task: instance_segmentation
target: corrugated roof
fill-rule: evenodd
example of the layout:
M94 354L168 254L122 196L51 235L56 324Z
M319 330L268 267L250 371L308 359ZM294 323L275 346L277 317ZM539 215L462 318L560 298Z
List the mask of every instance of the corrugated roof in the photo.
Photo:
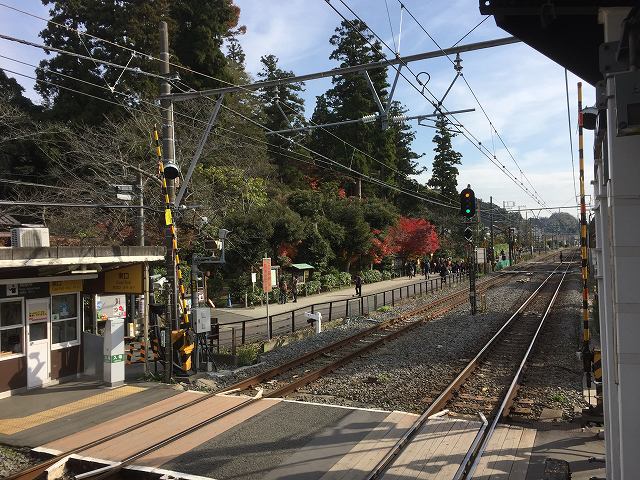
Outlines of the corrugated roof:
M7 214L0 213L0 225L4 225L19 226L21 223L12 216Z
M300 263L296 264L292 264L291 267L299 270L303 270L314 269L314 267L306 263Z

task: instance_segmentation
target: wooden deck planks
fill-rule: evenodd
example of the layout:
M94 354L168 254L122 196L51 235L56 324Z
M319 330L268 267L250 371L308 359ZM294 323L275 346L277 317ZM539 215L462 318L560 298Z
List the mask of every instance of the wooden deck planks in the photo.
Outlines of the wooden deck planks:
M510 473L509 480L525 480L530 460L531 454L534 444L536 436L536 430L524 428L517 450L515 461Z
M202 394L191 392L183 392L179 394L162 400L153 404L89 428L48 443L41 447L62 452L70 450L86 444L121 430L134 424L144 421L178 406L183 405L201 396Z
M444 419L435 419L429 421L400 455L383 476L383 480L404 480L411 479L430 480L447 478L448 472L452 470L451 477L454 474L472 442L480 426L480 422L464 420Z
M362 440L357 444L326 473L319 480L357 480L366 476L374 465L378 463L417 419L416 415L395 411L390 414Z
M499 425L490 440L486 450L479 463L473 479L482 480L525 480L531 452L537 431L518 426L508 425Z
M472 444L482 425L482 422L472 422L470 421L465 430L465 431L458 434L456 443L453 445L448 457L448 463L441 468L433 478L438 480L443 479L452 479L457 471L464 458Z
M477 468L473 476L475 480L489 480L493 471L491 467L496 460L505 438L508 430L508 428L499 425L493 433L485 450L484 454L481 458Z
M399 480L408 478L414 478L422 469L416 464L428 453L428 449L434 447L434 443L440 441L448 432L452 426L449 422L437 420L438 421L430 421L422 427L419 431L383 475L383 480Z

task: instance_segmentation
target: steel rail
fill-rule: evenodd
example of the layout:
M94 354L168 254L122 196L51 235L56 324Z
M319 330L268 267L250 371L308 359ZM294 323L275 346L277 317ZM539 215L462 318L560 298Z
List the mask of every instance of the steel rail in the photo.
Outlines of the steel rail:
M533 300L548 281L553 277L560 266L558 266L552 273L548 275L538 287L492 337L479 352L456 377L430 405L379 462L375 466L364 480L374 480L388 468L393 461L403 450L417 432L426 422L430 417L440 410L477 367L481 359L514 320ZM476 436L471 447L478 445L480 437ZM469 461L473 454L468 451L464 461ZM482 445L484 445L484 439L486 438L485 425L481 429L484 436Z
M92 448L155 422L168 416L196 405L219 394L238 389L245 389L260 383L265 380L273 377L332 351L392 325L409 316L418 315L429 309L442 303L453 299L461 293L457 291L449 295L432 301L427 305L402 314L349 337L312 351L290 361L225 388L199 397L182 405L173 408L163 413L142 421L78 447L71 449L26 469L9 476L6 480L35 480L50 466L71 455ZM482 284L488 287L490 283L495 282L507 274L503 274L490 278Z
M546 308L533 337L521 361L517 371L501 404L498 410L493 416L491 423L484 436L483 440L478 449L473 456L473 461L466 474L466 479L471 479L495 429L499 420L503 417L507 415L518 388L523 373L530 354L547 319L550 311L554 305L570 266L567 266L549 303Z
M395 338L420 325L431 317L411 322L390 334L364 346L333 362L302 377L280 388L263 395L259 395L227 409L206 420L185 429L130 456L114 465L100 468L92 472L85 472L81 478L93 478L97 480L102 480L113 476L137 459L216 421L233 413L253 403L261 398L279 398L344 365L353 359L391 339ZM363 338L370 334L379 332L385 327L392 327L408 316L418 315L433 307L449 301L453 303L439 307L435 316L440 315L458 305L457 300L466 298L466 291L454 293L430 303L428 306L408 312L369 329L330 345L330 351L325 347L316 350L283 365L230 386L221 391L204 396L200 401L215 395L248 388L266 379L280 374L288 370L291 364L300 365L313 354L318 357L341 346L353 343L354 337ZM487 289L507 276L501 275L487 280L483 286Z
M66 457L102 444L162 419L169 415L182 411L215 396L232 390L245 389L255 385L320 356L395 324L408 317L418 315L434 307L460 299L466 299L466 292L462 290L432 301L427 305L402 314L352 336L305 354L291 361L222 389L205 395L165 412L88 443L64 452L34 466L7 477L8 480L35 480L48 468ZM500 280L508 279L508 272L503 272L479 284L485 289L500 284ZM219 419L256 400L251 398L247 403L224 411L212 418ZM456 306L452 305L439 310L431 316L439 316ZM425 320L419 320L408 325L413 327L420 324ZM403 329L394 333L394 338L403 332ZM390 340L387 336L381 340ZM333 367L332 371L340 367ZM358 355L364 353L359 351ZM157 444L155 448L160 448Z

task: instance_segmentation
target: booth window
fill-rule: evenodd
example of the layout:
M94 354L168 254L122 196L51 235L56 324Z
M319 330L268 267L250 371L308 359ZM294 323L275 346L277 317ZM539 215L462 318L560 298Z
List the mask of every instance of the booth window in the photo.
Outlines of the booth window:
M2 301L0 304L0 358L7 356L19 354L23 354L24 323L23 319L22 304L22 300L13 300L11 301Z
M51 296L52 344L56 345L73 343L78 341L78 294L65 294Z

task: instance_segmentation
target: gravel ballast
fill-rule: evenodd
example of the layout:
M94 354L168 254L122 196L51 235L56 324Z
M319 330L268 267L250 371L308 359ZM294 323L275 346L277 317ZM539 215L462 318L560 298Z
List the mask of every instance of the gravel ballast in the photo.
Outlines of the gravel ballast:
M27 468L37 463L39 459L31 453L29 448L17 448L4 445L0 445L0 478L4 478L19 471Z
M448 295L456 291L468 289L468 284L464 283L442 289L417 298L405 300L396 304L391 310L384 312L373 312L367 317L355 317L344 320L335 327L325 330L319 335L312 334L302 339L292 342L261 355L258 364L233 371L224 371L211 374L211 379L205 383L196 381L191 385L186 385L186 388L211 391L227 387L249 377L283 364L304 354L339 341L371 327L378 323L392 318L425 305L434 300Z
M589 407L583 398L582 364L576 353L580 349L581 329L582 322L581 317L581 279L577 273L567 275L563 287L534 347L521 387L516 398L516 405L520 399L533 400L533 405L525 405L531 408L532 412L520 416L533 419L539 418L543 409L562 410L562 419L556 420L572 421L582 408Z
M415 329L409 334L401 337L309 385L290 397L295 399L348 406L397 410L420 413L428 404L455 376L509 317L515 306L519 305L532 292L543 277L537 274L532 277L516 276L508 285L492 289L487 294L487 312L471 316L467 305L458 308L441 318L434 319ZM517 283L516 279L533 278L530 282Z

